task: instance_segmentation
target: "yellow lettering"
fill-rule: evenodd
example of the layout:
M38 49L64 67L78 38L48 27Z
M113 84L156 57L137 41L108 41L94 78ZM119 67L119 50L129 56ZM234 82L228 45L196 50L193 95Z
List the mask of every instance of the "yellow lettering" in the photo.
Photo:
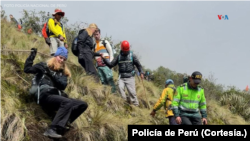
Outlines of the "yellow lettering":
M200 75L196 75L195 78L201 79L203 77Z

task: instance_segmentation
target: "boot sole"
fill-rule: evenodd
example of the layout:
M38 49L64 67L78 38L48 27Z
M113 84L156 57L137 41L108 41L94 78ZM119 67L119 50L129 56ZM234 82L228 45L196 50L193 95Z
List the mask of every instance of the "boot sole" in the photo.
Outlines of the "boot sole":
M47 137L56 138L62 138L62 135L61 137L57 137L51 136L45 133L43 135Z

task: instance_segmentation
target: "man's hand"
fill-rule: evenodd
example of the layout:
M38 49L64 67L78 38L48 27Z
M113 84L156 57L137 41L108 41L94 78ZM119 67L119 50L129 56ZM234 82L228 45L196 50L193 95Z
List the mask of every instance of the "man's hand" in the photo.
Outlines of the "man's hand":
M202 118L202 121L203 125L207 125L207 119L206 118Z
M62 41L64 41L64 37L62 36L61 36L58 38Z
M181 121L181 117L177 116L179 117L176 117L176 122L177 124L181 124L182 120Z
M101 57L104 58L104 57L103 53L100 53Z
M141 79L144 79L144 75L142 74L140 74Z
M153 117L154 117L156 113L157 112L153 111L149 114Z
M68 45L66 44L64 45L67 50L68 46Z

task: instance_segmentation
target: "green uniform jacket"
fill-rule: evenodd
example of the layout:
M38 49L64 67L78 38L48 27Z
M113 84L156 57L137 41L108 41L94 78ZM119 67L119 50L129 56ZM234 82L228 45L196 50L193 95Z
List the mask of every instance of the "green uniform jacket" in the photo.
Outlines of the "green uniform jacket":
M174 95L174 99L172 103L172 107L174 114L175 117L182 116L192 117L199 118L205 118L207 117L206 106L206 100L204 92L204 88L203 90L199 85L197 88L198 89L194 89L190 87L189 87L188 83L185 83L177 87L177 93L178 94Z

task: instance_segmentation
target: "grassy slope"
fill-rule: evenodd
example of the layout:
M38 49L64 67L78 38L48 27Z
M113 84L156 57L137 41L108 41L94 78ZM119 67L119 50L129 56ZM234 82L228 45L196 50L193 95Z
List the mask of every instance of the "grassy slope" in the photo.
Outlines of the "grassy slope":
M149 109L146 100L143 86L140 80L136 78L136 87L137 93L140 103L140 107L128 106L119 95L110 95L110 87L105 87L99 84L95 84L91 78L84 76L84 71L77 61L77 58L70 52L68 64L72 72L72 77L66 91L70 97L80 99L86 101L89 105L88 109L74 123L75 129L69 131L62 140L75 140L79 141L84 140L90 141L103 140L127 140L127 124L168 124L168 120L164 118L164 110L159 111L155 118L150 117L149 114L152 109L152 107L159 97L162 91L149 82L144 82L144 84L151 109ZM1 57L1 139L12 141L24 140L49 141L50 139L43 136L42 134L51 122L51 118L28 96L28 89L30 86L30 81L33 75L28 75L23 72L24 63L30 52L2 52ZM28 35L19 32L12 28L9 23L2 21L1 28L1 41L2 49L25 50L29 50L33 47L38 48L38 51L49 55L49 47L44 43L44 39L35 35ZM208 116L209 124L247 124L241 116L232 114L225 105L225 107L219 106L217 102L208 99ZM49 58L48 57L37 54L35 62L44 61ZM114 79L117 80L117 73L114 71Z

